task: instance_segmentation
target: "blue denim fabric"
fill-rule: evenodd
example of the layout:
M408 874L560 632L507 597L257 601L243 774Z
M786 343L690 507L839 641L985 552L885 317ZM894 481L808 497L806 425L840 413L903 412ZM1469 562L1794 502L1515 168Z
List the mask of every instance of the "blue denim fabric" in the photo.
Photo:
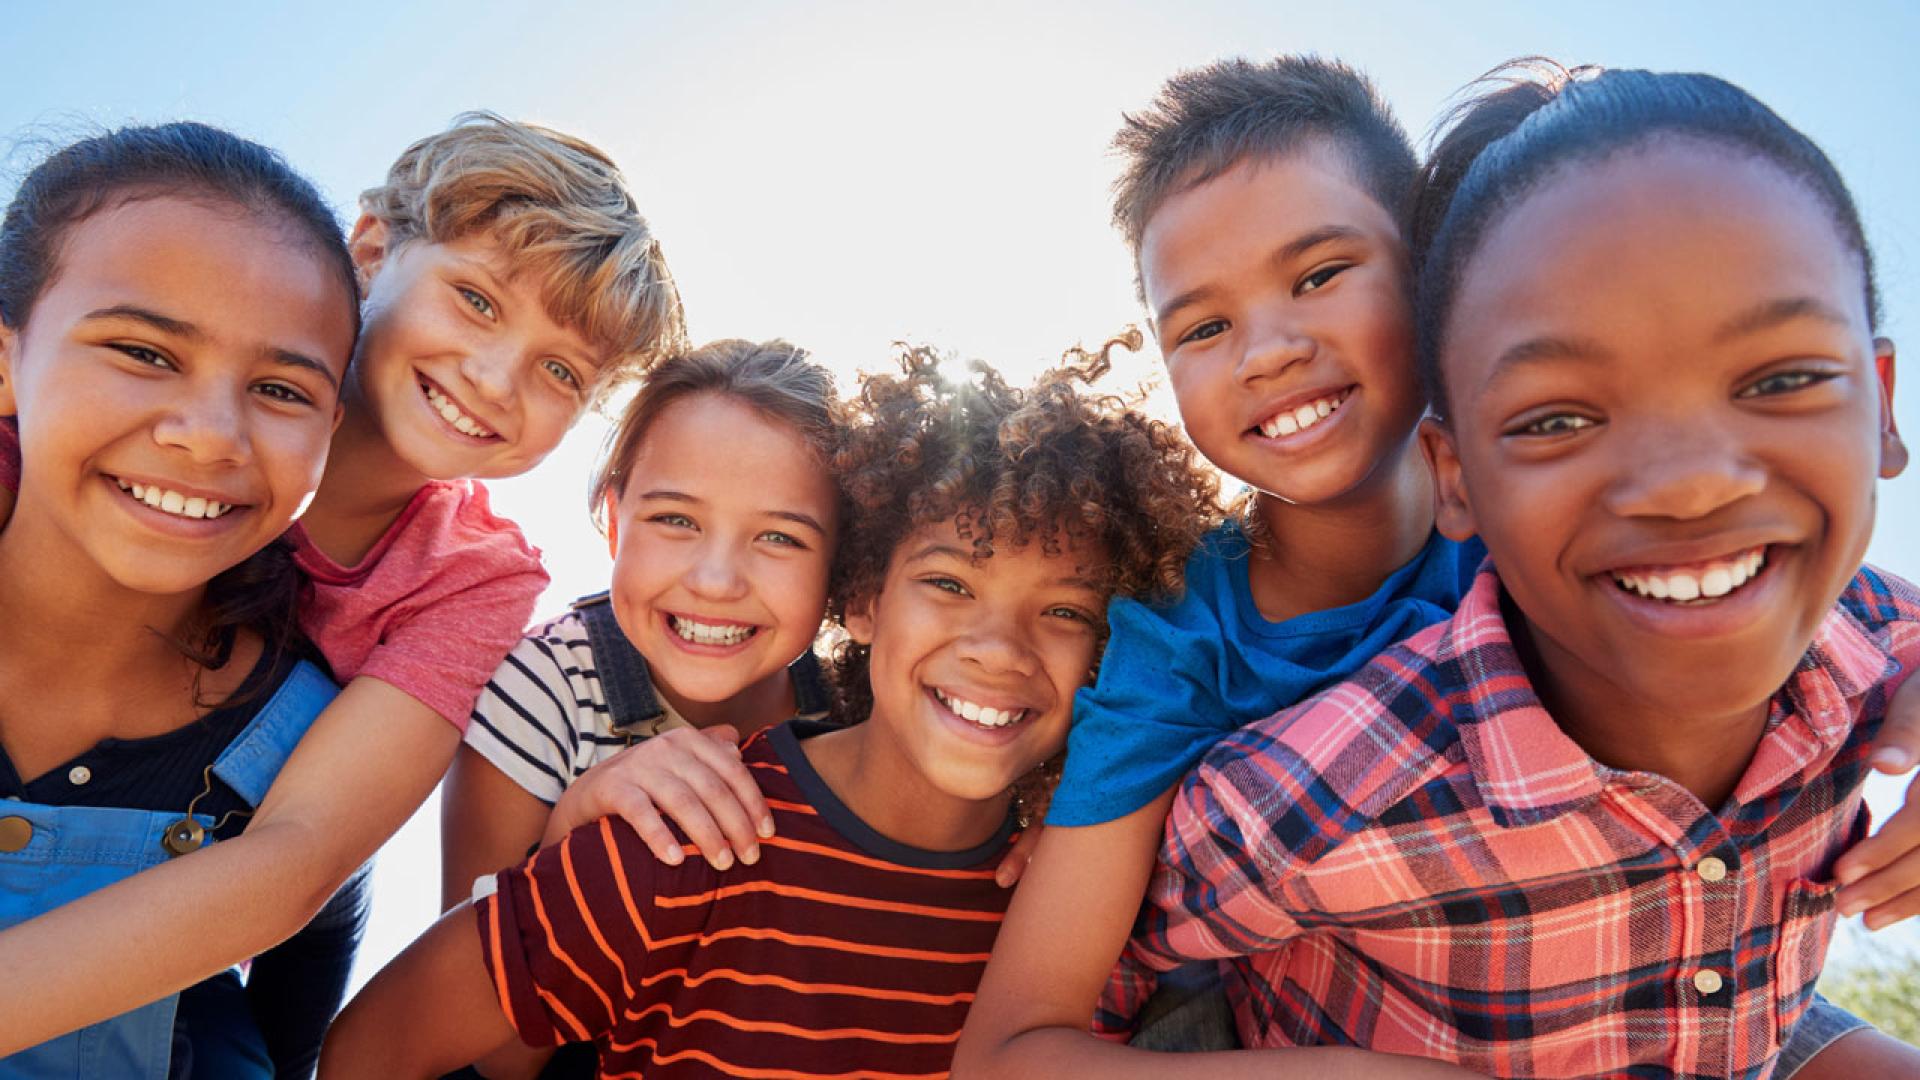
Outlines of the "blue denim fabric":
M1132 1046L1156 1051L1185 1052L1239 1049L1241 1045L1217 964L1209 962L1188 963L1161 975L1129 1041Z
M1797 1022L1792 1032L1785 1040L1773 1074L1774 1080L1788 1080L1809 1061L1841 1036L1871 1026L1867 1023L1816 993L1807 1010Z

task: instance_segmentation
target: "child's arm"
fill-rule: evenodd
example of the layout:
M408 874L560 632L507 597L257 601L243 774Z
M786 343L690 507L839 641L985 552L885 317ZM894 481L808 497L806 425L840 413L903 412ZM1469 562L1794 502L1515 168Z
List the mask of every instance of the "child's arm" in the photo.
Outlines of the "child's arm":
M0 1057L155 1000L270 948L303 926L347 877L385 841L433 789L451 758L460 734L433 710L384 682L365 677L352 680L303 738L243 834L138 874L0 933L0 971L33 975L0 979Z
M1860 1080L1864 1077L1891 1080L1912 1080L1920 1077L1920 1050L1872 1028L1863 1028L1843 1035L1830 1043L1790 1077L1781 1077L1780 1080Z
M1862 914L1869 930L1879 930L1920 913L1920 798L1920 776L1908 785L1903 807L1890 816L1874 834L1843 854L1834 866L1835 878L1845 886L1835 895L1836 906L1842 915ZM1876 770L1891 774L1904 773L1920 763L1920 679L1908 678L1894 692L1870 762Z
M359 1077L432 1078L462 1067L514 1039L482 957L481 939L476 932L471 904L462 904L443 915L428 931L379 972L338 1017L330 1030L321 1057L319 1077Z
M1011 904L957 1048L954 1077L1115 1078L1174 1080L1181 1078L1271 1077L1282 1062L1324 1078L1454 1078L1474 1075L1447 1063L1340 1048L1168 1054L1132 1048L1095 1037L1088 1024L1130 933L1155 861L1172 792L1168 792L1134 813L1099 826L1046 828Z
M446 911L469 899L476 879L522 862L540 842L552 809L498 768L470 744L463 744L455 755L441 794L442 876L441 908Z

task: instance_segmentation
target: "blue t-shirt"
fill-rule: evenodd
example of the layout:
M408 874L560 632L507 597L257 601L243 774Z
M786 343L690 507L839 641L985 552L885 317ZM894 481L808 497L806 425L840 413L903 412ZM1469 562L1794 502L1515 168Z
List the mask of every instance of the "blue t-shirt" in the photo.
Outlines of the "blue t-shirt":
M1077 693L1064 773L1046 816L1050 826L1087 826L1115 820L1135 811L1175 784L1220 738L1244 725L1266 717L1344 679L1389 646L1453 614L1487 552L1477 539L1459 545L1434 532L1420 552L1363 601L1275 623L1263 618L1253 601L1248 570L1248 539L1235 523L1210 532L1187 564L1185 595L1169 606L1150 606L1124 599L1114 599L1109 610L1110 636L1095 685Z

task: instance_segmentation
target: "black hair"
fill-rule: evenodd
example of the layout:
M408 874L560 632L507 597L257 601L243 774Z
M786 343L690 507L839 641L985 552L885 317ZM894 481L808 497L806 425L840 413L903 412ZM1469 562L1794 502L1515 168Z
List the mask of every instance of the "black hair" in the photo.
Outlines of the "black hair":
M1495 220L1559 169L1575 163L1595 163L1663 136L1680 136L1721 146L1766 161L1806 187L1828 211L1843 244L1860 256L1868 324L1877 324L1879 306L1871 253L1853 198L1830 160L1812 141L1743 89L1709 74L1566 68L1537 57L1506 64L1474 84L1493 87L1453 109L1409 199L1409 230L1417 282L1417 352L1420 377L1434 413L1445 416L1446 400L1439 354L1462 273Z
M1169 196L1209 181L1247 158L1272 158L1288 154L1310 139L1328 139L1346 156L1359 185L1398 221L1401 204L1417 170L1417 159L1407 135L1380 94L1366 77L1346 64L1309 55L1289 55L1257 63L1240 57L1177 73L1165 83L1147 111L1127 114L1113 144L1126 161L1122 175L1115 181L1113 219L1136 257L1148 219Z
M17 332L26 326L34 307L59 270L60 255L70 230L91 216L114 205L145 198L172 197L227 204L280 220L338 275L356 335L359 328L359 287L340 224L316 188L269 148L200 122L178 122L154 126L131 126L84 138L52 153L24 178L0 222L0 321ZM296 645L295 615L300 579L285 541L276 541L208 582L195 640L175 640L180 649L207 669L225 665L241 628L258 633L275 655ZM245 685L234 696L242 698L259 688Z

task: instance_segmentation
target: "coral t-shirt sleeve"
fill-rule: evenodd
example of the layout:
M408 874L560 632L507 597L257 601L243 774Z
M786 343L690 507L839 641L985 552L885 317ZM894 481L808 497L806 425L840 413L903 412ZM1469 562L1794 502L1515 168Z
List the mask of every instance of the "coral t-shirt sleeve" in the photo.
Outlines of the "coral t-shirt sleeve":
M0 487L17 494L20 480L22 458L16 420L12 417L0 417Z
M484 487L470 482L432 483L423 488L369 553L355 567L342 567L319 550L300 528L293 531L297 561L312 583L301 609L301 628L324 654L340 683L362 676L377 678L417 699L464 732L476 700L491 675L520 638L548 581L537 551L529 545L515 524L490 512Z

